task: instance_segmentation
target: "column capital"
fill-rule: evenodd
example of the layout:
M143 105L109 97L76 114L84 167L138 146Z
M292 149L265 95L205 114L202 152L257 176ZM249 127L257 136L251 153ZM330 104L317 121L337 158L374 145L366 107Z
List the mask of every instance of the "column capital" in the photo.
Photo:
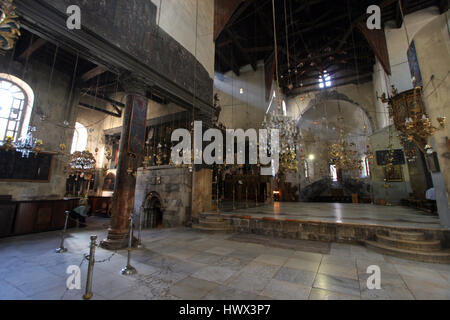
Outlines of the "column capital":
M121 84L127 95L140 95L144 97L146 96L147 87L148 87L146 83L143 80L131 75L125 77L120 80Z

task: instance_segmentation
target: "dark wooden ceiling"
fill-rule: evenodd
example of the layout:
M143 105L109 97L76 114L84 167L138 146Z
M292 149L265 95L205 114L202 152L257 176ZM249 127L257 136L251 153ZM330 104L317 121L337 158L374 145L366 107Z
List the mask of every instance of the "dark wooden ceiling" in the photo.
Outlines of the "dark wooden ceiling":
M365 20L368 6L376 4L382 8L382 25L391 20L398 29L402 26L402 16L398 0L275 0L275 9L278 45L278 56L280 75L280 85L286 94L293 94L317 89L319 75L326 69L336 84L361 83L371 80L375 59L375 55L362 33L355 27L355 22ZM239 76L242 66L251 65L255 70L258 60L271 61L274 55L274 40L272 0L243 0L216 39L216 71L220 73L232 71ZM408 14L432 6L437 6L442 13L448 10L448 0L401 0L404 13Z

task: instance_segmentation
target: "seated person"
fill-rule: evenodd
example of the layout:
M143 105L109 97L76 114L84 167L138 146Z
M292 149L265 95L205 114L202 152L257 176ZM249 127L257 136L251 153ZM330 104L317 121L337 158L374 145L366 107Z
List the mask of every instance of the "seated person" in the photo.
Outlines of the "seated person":
M80 205L71 211L71 218L72 218L79 221L79 227L82 228L86 227L86 220L88 209L88 199L84 198L80 200Z

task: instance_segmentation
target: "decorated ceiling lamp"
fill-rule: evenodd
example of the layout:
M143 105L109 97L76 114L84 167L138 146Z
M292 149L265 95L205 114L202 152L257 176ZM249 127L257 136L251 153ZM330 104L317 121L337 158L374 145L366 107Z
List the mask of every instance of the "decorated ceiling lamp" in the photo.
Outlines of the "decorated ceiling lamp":
M25 137L21 137L16 144L16 151L22 153L22 157L25 158L29 158L30 154L33 153L37 154L43 150L43 144L42 140L39 140L33 137L33 132L35 132L36 128L32 126L29 126L27 134Z
M335 166L337 169L341 169L347 171L362 170L362 161L359 156L359 153L355 150L356 146L354 143L348 143L345 138L344 118L341 112L340 104L338 105L340 113L338 117L339 131L339 137L337 143L333 144L329 147L329 158L330 164Z
M86 175L90 175L94 174L96 161L93 154L86 150L82 152L77 151L72 154L68 166L70 175L74 175L82 177Z
M20 25L16 19L18 18L15 12L15 7L12 0L0 0L0 52L9 50L13 49L16 41L21 34L20 31Z

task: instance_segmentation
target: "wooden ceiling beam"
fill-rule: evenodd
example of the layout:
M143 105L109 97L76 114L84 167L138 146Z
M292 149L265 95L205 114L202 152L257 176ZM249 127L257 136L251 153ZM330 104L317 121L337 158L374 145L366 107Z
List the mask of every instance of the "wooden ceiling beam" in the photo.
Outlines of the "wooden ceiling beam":
M234 72L236 76L240 76L240 72L239 68L234 62L230 62L224 55L220 50L216 50L216 53L220 60L225 64Z
M22 52L18 58L18 60L19 60L23 61L29 59L33 53L37 51L40 48L47 43L47 40L41 39L43 38L39 38L31 44L23 53Z
M86 82L106 72L107 70L107 69L101 66L98 66L86 72L80 77L81 81Z
M227 27L226 31L228 35L231 39L239 51L244 57L247 61L252 67L255 72L257 69L257 65L255 59L251 57L249 53L243 48L239 41L235 36L233 32L228 28Z

